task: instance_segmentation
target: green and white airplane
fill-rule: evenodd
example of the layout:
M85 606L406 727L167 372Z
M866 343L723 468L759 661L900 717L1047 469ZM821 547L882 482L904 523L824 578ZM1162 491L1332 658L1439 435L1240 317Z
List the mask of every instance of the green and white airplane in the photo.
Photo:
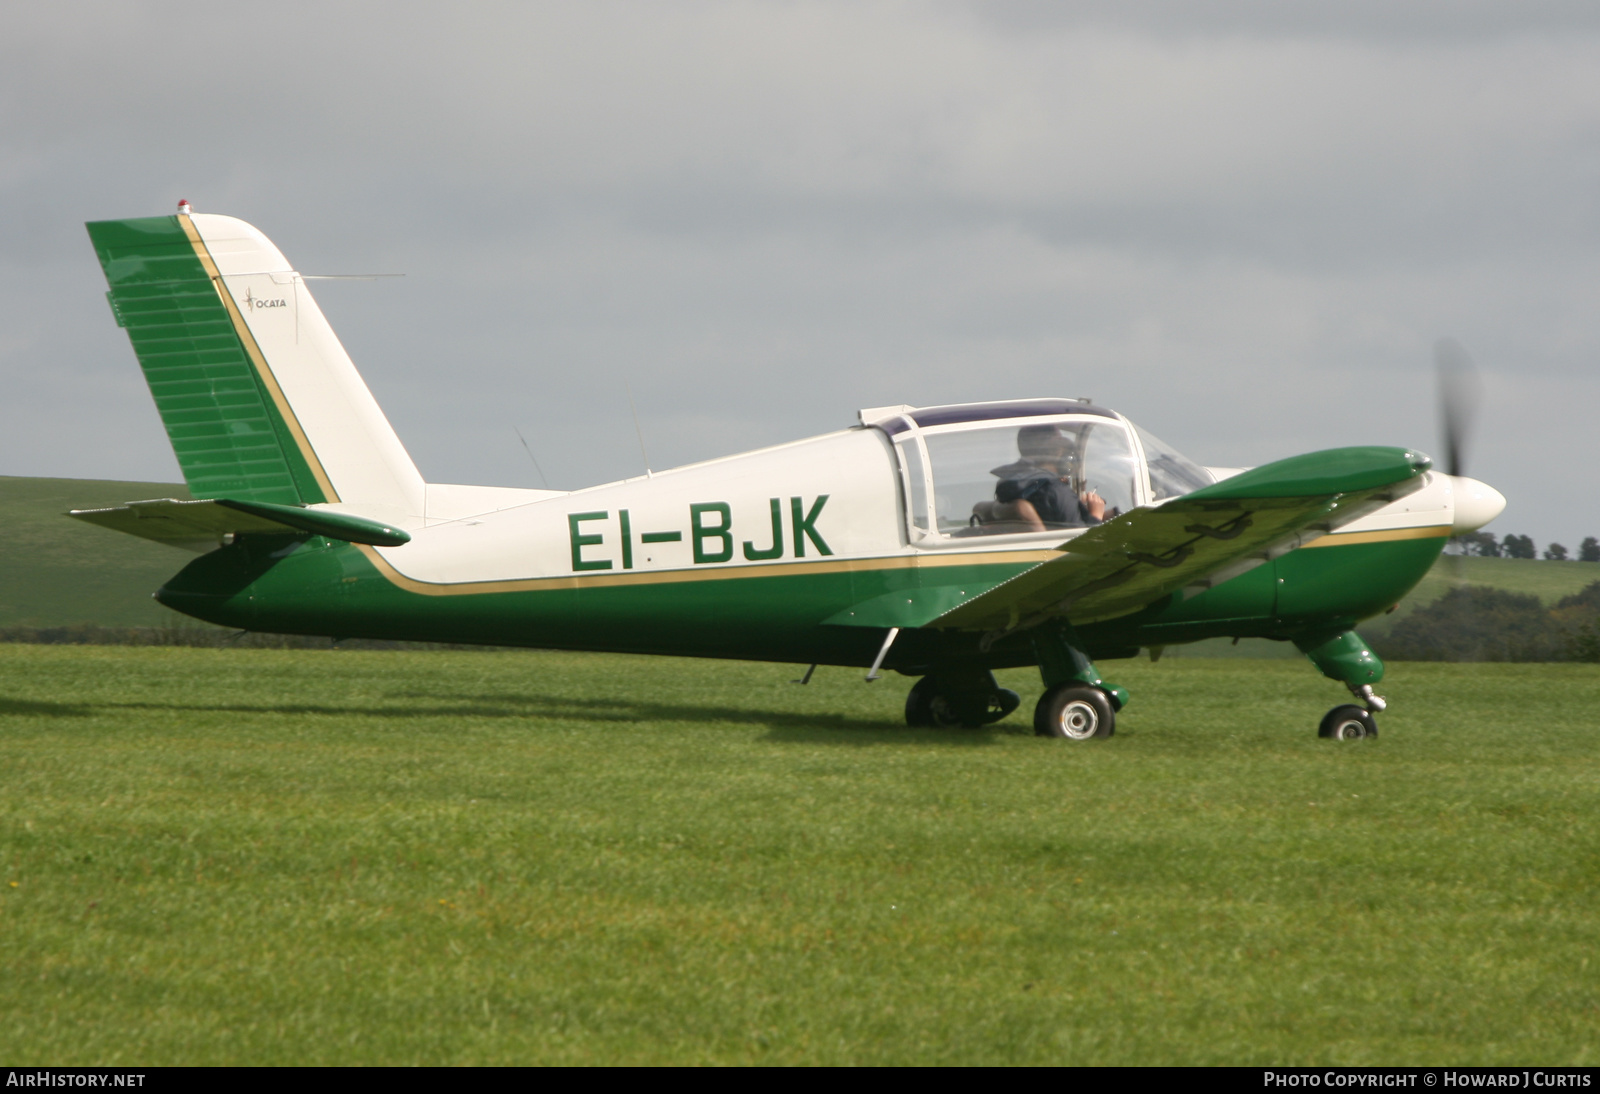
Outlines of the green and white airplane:
M571 492L425 483L298 274L262 232L235 218L193 212L185 202L177 215L89 223L117 322L127 330L194 500L151 500L71 515L200 554L154 594L161 603L204 621L256 631L863 666L918 676L905 708L909 724L981 726L1011 714L1020 699L996 684L991 669L1037 664L1046 687L1033 720L1039 734L1078 740L1110 736L1127 691L1103 679L1094 663L1221 635L1289 640L1355 697L1323 718L1320 734L1346 740L1375 734L1383 665L1352 628L1391 607L1427 572L1451 534L1480 528L1502 510L1505 498L1482 482L1431 470L1428 457L1400 447L1348 447L1300 455L1249 470L1200 467L1118 414L1084 399L1049 398L929 407L893 406L861 410L858 424L831 434Z

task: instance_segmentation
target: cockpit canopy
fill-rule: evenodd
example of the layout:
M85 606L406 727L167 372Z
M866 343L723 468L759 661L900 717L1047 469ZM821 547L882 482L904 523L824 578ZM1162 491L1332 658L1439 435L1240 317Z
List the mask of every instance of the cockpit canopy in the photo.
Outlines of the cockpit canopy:
M1214 475L1117 413L1084 400L1038 399L916 408L903 406L861 410L862 423L886 432L897 449L907 506L907 523L913 542L921 546L959 545L977 537L1041 534L1091 526L1134 508L1185 494L1216 481Z

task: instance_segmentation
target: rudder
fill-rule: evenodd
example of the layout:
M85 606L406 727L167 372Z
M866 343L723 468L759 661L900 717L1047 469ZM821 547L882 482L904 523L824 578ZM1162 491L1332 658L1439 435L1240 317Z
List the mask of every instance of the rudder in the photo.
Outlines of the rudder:
M119 324L127 329L192 496L287 504L347 503L370 515L403 522L422 515L423 480L298 274L260 232L236 218L202 214L182 215L89 223L88 229L110 286L108 296Z

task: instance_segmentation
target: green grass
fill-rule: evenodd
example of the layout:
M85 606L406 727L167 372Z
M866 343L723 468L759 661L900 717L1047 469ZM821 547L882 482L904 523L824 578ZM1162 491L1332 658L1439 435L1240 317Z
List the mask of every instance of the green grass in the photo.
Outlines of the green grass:
M1600 1053L1600 813L1595 807L1600 666L1395 666L1384 686L1393 704L1378 741L1341 745L1315 739L1315 720L1343 694L1303 664L1240 661L1110 662L1101 667L1135 694L1113 740L1078 744L1033 738L1020 716L987 732L907 730L898 720L908 680L863 685L857 672L824 669L803 689L789 666L536 653L372 653L0 646L0 1038L10 1059L61 1064L418 1063L1011 1063L1594 1064ZM1007 674L1031 710L1037 679Z
M157 483L12 477L0 476L0 527L4 528L5 545L0 551L0 626L48 627L87 623L105 626L170 626L181 618L150 599L152 593L195 556L187 552L98 527L65 516L68 510L109 506L156 497L189 497L183 486Z

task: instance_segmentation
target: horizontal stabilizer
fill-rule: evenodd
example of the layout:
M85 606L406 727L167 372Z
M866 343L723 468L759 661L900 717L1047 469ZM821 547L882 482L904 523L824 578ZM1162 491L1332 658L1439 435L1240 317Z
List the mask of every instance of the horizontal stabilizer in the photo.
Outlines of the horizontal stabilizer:
M103 509L70 511L70 516L104 527L201 553L215 548L222 536L230 534L314 534L348 542L394 547L411 541L408 533L381 522L338 512L271 503L218 499L191 501L156 499Z

